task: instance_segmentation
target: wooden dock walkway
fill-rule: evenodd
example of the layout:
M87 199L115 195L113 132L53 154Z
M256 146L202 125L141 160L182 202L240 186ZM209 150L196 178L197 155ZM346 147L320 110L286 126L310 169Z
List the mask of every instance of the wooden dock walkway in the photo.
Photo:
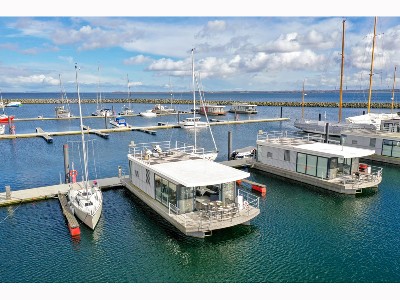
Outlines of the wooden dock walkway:
M88 126L83 125L83 129L87 131L91 134L94 134L103 138L107 139L109 138L109 134L107 133L105 133L97 129L92 129Z
M68 204L66 195L61 193L58 193L58 197L61 207L63 214L65 217L68 224L69 229L71 236L75 237L80 235L80 229L79 224L71 210Z
M67 194L69 188L69 184L57 184L59 185L54 185L42 187L28 189L22 190L11 191L11 197L7 197L6 192L0 193L0 206L17 205L15 204L25 203L48 199L57 198L59 193L63 194ZM97 179L97 185L102 189L107 189L121 187L121 182L119 177L109 177L111 178ZM93 181L90 181L90 184L93 184Z
M179 124L167 124L163 125L157 124L158 125L144 127L134 126L130 125L126 127L117 128L97 129L91 129L86 133L91 133L99 135L107 133L119 132L132 131L140 131L155 135L155 130L163 129L180 128ZM269 122L274 122L287 121L291 119L287 118L270 118L268 119L258 119L231 121L228 120L219 122L209 122L210 126L219 125L246 124L248 123ZM42 137L41 133L24 133L20 134L6 134L0 135L0 139L10 139L23 138ZM60 132L46 132L48 136L78 135L82 133L79 131L64 131Z
M47 143L51 143L53 142L53 138L46 132L41 128L39 127L38 126L35 130L38 135L36 136L39 136L43 138Z

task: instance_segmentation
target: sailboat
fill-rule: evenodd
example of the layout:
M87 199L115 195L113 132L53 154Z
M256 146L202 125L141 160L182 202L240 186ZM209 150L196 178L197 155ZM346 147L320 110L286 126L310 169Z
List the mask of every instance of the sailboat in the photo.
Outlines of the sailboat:
M103 108L101 95L100 86L100 77L99 75L98 84L98 90L96 98L96 111L92 113L92 116L105 116L109 117L112 116L112 112L111 109L105 108ZM100 72L100 68L98 66L98 73Z
M370 76L369 92L368 99L367 114L360 115L346 118L346 122L356 124L360 124L367 123L374 124L375 129L379 130L383 129L382 122L393 120L400 120L400 113L394 114L393 111L394 92L394 88L393 88L392 101L392 109L391 113L382 113L378 114L370 112L371 101L372 89L373 62L374 62L374 53L376 34L376 29L377 17L375 17L374 22L373 44L372 47L371 65L369 77ZM394 75L394 81L393 85L394 87L395 81L395 74ZM395 68L395 72L396 74L396 66Z
M196 117L196 113L195 104L196 100L195 95L195 83L194 62L194 49L191 49L192 57L192 74L193 96L193 118L188 118L184 121L180 122L180 125L182 128L192 128L194 131L194 149L197 149L197 128L207 127L209 128L212 139L214 146L214 150L206 153L193 153L193 154L202 158L214 161L218 154L218 150L212 132L211 128L208 122L207 113L205 115L207 122L202 122L199 117ZM200 91L200 102L204 103L202 98L202 94ZM196 80L197 84L198 89L199 88L199 84ZM186 127L182 127L182 126L188 125Z
M160 104L155 104L154 109L153 107L152 112L156 113L157 114L167 114L176 112L176 111L173 107L173 95L171 83L171 80L169 80L169 87L171 88L170 95L170 108L167 107Z
M295 127L305 132L311 133L322 134L327 134L326 130L328 129L328 134L331 136L340 136L343 130L347 130L363 128L370 129L376 128L372 124L368 123L356 124L342 123L342 110L343 88L344 59L344 51L345 29L345 20L342 21L343 26L342 35L342 43L341 64L340 83L339 102L338 123L330 122L327 127L327 121L308 120L304 119L304 81L303 81L302 104L302 119L296 119L294 123Z
M134 112L131 107L130 94L131 96L130 88L130 84L129 80L128 75L127 73L127 78L128 96L128 106L124 105L123 106L121 112L119 112L119 115L133 115L134 113Z
M94 230L98 222L102 212L102 208L103 198L102 193L98 186L96 181L92 181L94 185L90 186L88 175L88 161L83 128L82 114L78 80L78 69L75 64L76 76L76 81L78 100L80 119L80 124L82 144L82 152L84 167L83 181L78 183L72 183L68 192L68 201L72 211L73 211L74 215L90 228Z
M189 117L184 119L184 120L179 122L180 127L185 129L189 129L204 128L209 127L209 123L208 122L200 121L201 117L196 117L196 97L195 82L194 61L194 49L192 49L192 76L193 96L193 110L192 108L193 113L193 117Z
M56 117L59 118L67 118L71 117L71 113L68 106L69 106L68 103L67 97L62 85L61 79L61 75L59 73L59 81L61 93L61 99L60 101L61 105L56 106L55 109ZM65 108L64 103L64 97L67 104L67 108Z

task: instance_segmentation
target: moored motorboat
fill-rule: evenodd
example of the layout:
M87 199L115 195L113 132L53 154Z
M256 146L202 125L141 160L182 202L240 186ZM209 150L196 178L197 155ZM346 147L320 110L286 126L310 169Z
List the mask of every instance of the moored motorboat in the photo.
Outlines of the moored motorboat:
M155 117L158 115L155 113L150 109L143 112L140 112L139 115L143 117Z
M126 122L125 118L120 116L121 117L115 117L114 120L110 120L110 124L116 127L126 127L129 125Z

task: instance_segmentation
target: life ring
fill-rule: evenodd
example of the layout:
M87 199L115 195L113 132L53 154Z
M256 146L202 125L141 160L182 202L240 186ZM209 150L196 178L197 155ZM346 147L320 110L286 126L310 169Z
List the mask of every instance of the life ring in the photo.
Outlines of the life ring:
M249 203L246 201L244 201L243 204L245 209L248 209L249 207Z

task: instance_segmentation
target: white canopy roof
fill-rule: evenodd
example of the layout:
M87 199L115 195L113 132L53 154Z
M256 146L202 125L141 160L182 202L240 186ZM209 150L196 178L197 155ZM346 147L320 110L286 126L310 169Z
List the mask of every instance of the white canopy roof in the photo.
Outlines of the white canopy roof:
M375 150L364 149L353 147L337 145L337 144L322 143L316 142L318 143L313 143L298 145L293 148L307 150L307 153L313 153L321 155L327 155L331 157L335 157L352 158L368 156L374 154Z
M197 159L195 160L186 160L175 162L170 162L152 165L151 164L151 169L158 173L167 179L179 184L181 184L187 187L201 186L212 185L231 182L234 181L249 177L249 173L205 159Z

